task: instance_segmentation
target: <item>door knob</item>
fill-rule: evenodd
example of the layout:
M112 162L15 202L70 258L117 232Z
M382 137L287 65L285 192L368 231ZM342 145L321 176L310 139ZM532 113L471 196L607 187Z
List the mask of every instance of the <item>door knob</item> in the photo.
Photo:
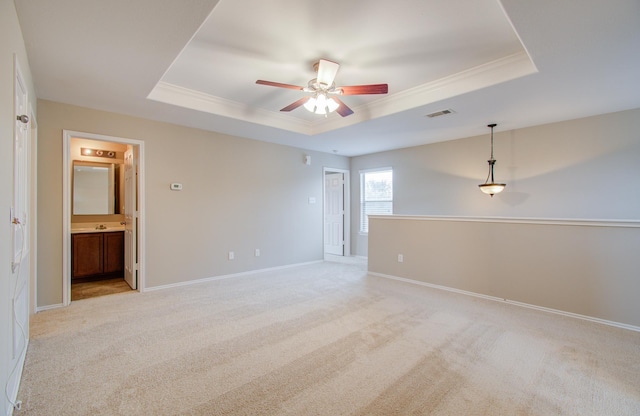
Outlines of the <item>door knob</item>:
M29 117L26 115L19 115L18 117L17 115L17 120L23 122L21 123L27 124L29 120Z

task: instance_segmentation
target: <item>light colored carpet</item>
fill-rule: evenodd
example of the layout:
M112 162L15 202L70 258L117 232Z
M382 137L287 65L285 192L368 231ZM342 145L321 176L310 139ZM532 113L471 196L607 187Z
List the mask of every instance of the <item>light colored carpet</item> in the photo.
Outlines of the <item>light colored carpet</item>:
M328 262L140 294L135 292L77 301L67 308L41 312L32 319L30 342L19 397L24 403L20 415L492 415L640 415L640 333L367 275L365 263Z

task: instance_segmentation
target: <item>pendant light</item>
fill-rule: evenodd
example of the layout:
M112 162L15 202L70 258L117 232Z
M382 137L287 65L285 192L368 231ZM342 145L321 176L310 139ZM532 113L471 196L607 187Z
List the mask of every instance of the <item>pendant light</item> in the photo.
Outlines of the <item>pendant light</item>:
M503 183L495 183L494 178L494 167L496 160L494 159L493 148L493 129L498 124L489 124L487 127L491 128L491 157L488 161L489 165L489 172L486 180L484 184L478 185L483 193L488 194L492 197L495 194L502 192L507 185Z

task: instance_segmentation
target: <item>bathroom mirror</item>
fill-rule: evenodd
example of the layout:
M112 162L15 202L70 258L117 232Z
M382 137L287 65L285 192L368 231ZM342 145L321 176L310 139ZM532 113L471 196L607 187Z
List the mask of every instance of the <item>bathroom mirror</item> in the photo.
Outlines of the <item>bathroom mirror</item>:
M119 195L120 191L119 168L119 164L111 163L104 163L81 161L75 160L73 163L72 211L73 215L100 215L119 214Z

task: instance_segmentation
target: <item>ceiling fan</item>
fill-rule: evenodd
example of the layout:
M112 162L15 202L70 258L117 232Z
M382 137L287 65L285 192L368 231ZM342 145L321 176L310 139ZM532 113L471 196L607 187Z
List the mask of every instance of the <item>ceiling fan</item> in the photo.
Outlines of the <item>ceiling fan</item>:
M304 97L281 109L280 111L291 111L303 105L309 111L327 116L328 113L335 111L343 117L353 114L353 110L341 101L336 95L386 94L388 91L388 84L376 84L352 86L344 86L336 87L335 82L335 77L340 66L339 64L325 59L321 59L313 65L314 71L317 72L317 77L309 81L306 87L263 80L257 80L256 84L299 90L311 93L311 95Z

